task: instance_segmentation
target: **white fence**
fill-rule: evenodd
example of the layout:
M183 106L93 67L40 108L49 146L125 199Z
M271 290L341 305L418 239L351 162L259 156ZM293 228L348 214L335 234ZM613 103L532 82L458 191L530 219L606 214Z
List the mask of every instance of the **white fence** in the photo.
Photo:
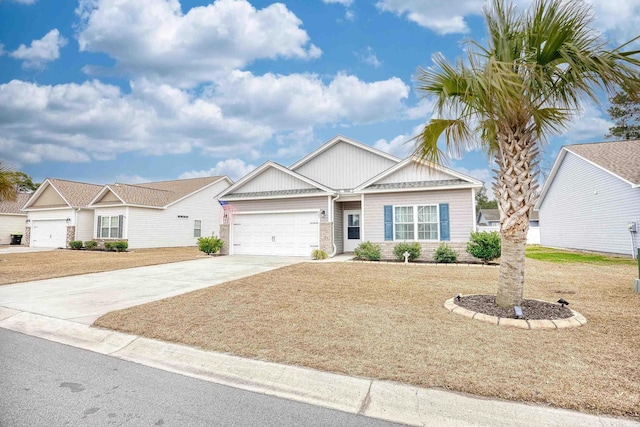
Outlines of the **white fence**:
M527 236L527 244L540 244L540 227L530 227ZM478 231L489 231L487 232L495 231L499 232L499 226L482 226L478 225L477 228Z

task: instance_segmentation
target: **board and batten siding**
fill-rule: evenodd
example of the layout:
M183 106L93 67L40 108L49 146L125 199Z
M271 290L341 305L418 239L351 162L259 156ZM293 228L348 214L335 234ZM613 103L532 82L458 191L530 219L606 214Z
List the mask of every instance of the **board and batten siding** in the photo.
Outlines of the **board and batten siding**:
M540 244L546 246L630 255L632 248L631 237L627 227L629 222L640 221L640 188L632 188L630 184L594 166L568 151L563 159L539 209L540 227Z
M435 205L445 203L449 203L450 229L450 242L468 242L475 220L474 216L472 189L457 189L455 190L447 190L412 192L382 193L366 194L364 198L364 239L373 242L384 242L384 205Z
M234 193L259 192L268 191L291 190L315 188L314 186L280 170L273 168L268 168L259 175L245 184L234 190Z
M206 237L214 235L218 236L222 215L222 208L215 197L229 185L223 180L182 200L170 206L166 209L155 209L135 207L128 207L128 220L125 221L129 248L146 248L196 246L198 237L194 237L194 228L195 220L201 220L201 236Z
M25 233L25 221L28 217L26 215L12 214L0 214L0 244L9 244L11 240L11 233Z
M451 175L426 166L420 165L414 162L410 162L405 166L386 177L374 183L379 184L393 183L406 182L414 182L440 180L447 180L458 179Z
M397 163L395 161L347 143L339 142L318 155L306 163L295 169L296 172L334 189L352 189L391 167Z
M304 197L265 199L253 200L236 200L230 199L229 202L235 212L270 212L285 211L308 210L325 210L326 214L324 218L320 218L320 222L328 222L328 196L320 196L318 197Z

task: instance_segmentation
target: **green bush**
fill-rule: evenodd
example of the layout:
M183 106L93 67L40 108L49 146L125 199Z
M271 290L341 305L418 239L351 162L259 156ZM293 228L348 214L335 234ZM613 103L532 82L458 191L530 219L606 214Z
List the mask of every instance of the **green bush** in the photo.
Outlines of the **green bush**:
M399 243L394 246L393 252L396 258L400 261L404 261L404 253L407 252L409 253L408 260L413 261L419 258L421 254L421 245L417 242L409 243L403 242L405 243Z
M381 253L380 246L367 241L368 242L362 242L354 251L355 258L360 260L379 261L381 257Z
M453 250L450 246L443 242L436 250L434 253L434 260L438 263L453 263L457 262L457 254L455 250Z
M466 250L469 254L481 260L486 264L490 261L500 257L501 253L501 241L499 233L494 231L495 232L472 232Z
M328 258L328 256L326 252L318 249L312 251L312 255L311 255L314 260L323 260Z
M84 242L84 247L88 250L94 250L97 248L98 244L98 242L93 240L89 240Z
M68 245L69 245L70 248L74 250L78 250L82 249L83 245L83 242L81 241L70 241Z
M107 251L111 251L122 252L127 251L128 247L128 242L126 241L105 241L104 246L105 250Z
M209 237L202 237L198 238L198 244L199 250L207 254L207 255L214 254L220 251L224 244L223 240L214 236Z

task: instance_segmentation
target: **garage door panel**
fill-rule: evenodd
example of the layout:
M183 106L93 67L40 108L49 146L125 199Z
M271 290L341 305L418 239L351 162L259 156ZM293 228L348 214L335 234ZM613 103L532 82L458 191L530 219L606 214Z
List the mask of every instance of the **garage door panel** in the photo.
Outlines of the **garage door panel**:
M66 247L66 235L67 229L65 220L33 220L31 228L30 247L47 247L51 248Z
M309 256L312 250L318 248L318 235L319 225L317 212L305 212L302 213L239 214L234 217L232 242L234 254L253 255L302 256Z

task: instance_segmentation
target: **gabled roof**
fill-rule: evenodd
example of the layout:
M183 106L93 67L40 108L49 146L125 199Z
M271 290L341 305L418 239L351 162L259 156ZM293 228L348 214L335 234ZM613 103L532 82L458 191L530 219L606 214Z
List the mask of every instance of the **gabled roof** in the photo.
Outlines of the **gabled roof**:
M486 221L500 221L500 216L499 209L480 209L478 212L478 220L481 214ZM539 212L536 210L532 210L530 216L529 221L539 221Z
M397 189L413 190L418 189L426 189L440 187L455 187L462 188L478 187L483 185L482 181L476 179L440 165L432 164L428 164L416 157L410 156L402 161L357 187L354 191L359 192L366 192L387 191ZM452 177L450 179L424 180L398 183L379 183L383 179L404 168L412 163L441 172Z
M35 193L28 200L23 209L28 210L48 188L53 188L55 191L69 207L78 208L87 207L89 203L100 190L103 186L92 184L53 178L46 178ZM37 209L46 209L46 207L40 207Z
M18 193L15 201L0 201L0 214L4 214L27 215L22 211L21 210L31 196L31 193Z
M367 145L341 135L338 135L298 161L289 167L290 170L294 170L302 166L311 160L340 142L346 143L365 150L398 163L401 159Z
M238 198L263 198L293 195L308 195L322 193L326 193L335 194L334 190L319 183L309 178L295 172L283 166L271 161L267 161L225 190L218 196L219 199ZM256 178L266 171L273 168L307 184L312 188L288 190L280 190L242 193L235 193L235 191Z
M135 206L157 208L165 208L177 202L222 180L227 180L231 185L232 181L228 177L224 176L207 177L167 181L144 183L132 185L120 183L105 185L98 194L96 194L90 204L94 207L102 197L109 192L113 193L121 202L112 204L121 204Z
M554 163L550 173L545 182L538 200L535 206L535 210L539 209L552 183L565 156L569 153L576 156L597 168L602 170L618 178L629 185L633 188L640 188L640 140L628 140L626 141L617 141L593 143L578 144L563 146Z

